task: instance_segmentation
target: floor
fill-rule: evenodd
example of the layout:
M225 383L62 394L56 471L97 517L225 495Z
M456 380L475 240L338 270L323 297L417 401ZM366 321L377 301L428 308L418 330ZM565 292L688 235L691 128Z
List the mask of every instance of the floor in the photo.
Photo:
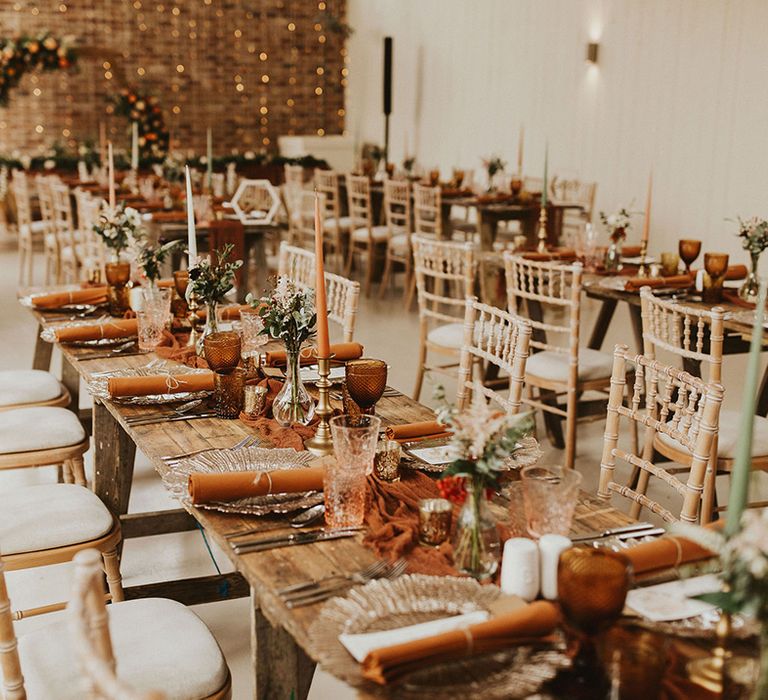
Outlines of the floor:
M412 391L417 359L418 317L415 311L408 312L403 307L401 294L399 290L383 298L362 299L356 338L365 345L367 354L385 359L390 365L390 384L406 392ZM121 572L126 586L159 580L212 574L216 569L198 532L185 533L127 540ZM233 698L245 700L251 696L248 601L244 599L195 607L195 612L206 622L221 645L233 674ZM0 309L0 355L3 369L28 368L31 363L35 331L31 316L15 302L17 266L15 250L9 247L0 251ZM24 608L67 598L70 582L69 564L8 574L7 579L14 608ZM137 456L130 510L153 510L176 507L153 470L141 455ZM603 423L597 421L579 426L578 469L583 475L585 489L594 491L599 471ZM342 700L355 697L351 689L322 672L317 671L309 698ZM50 482L56 479L52 469L42 469L2 473L0 489L11 489L20 484ZM605 347L610 348L615 342L626 341L627 319L617 318ZM543 437L544 462L559 463L563 454L551 448ZM46 616L21 621L16 627L19 633L46 622ZM582 315L584 328L590 328L596 309L588 302ZM727 377L742 370L743 358L728 359ZM223 570L230 568L224 553L214 550L215 560ZM431 389L427 381L422 398L428 400ZM448 396L455 390L447 383ZM42 278L38 267L38 282Z

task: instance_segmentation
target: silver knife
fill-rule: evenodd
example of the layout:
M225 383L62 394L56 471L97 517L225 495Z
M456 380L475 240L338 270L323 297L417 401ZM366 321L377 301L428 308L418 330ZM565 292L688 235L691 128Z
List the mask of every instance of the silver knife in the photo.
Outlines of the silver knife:
M241 554L264 551L271 549L351 537L364 529L362 528L345 528L336 530L318 530L310 532L301 532L258 539L239 544L231 543L232 548L236 554Z
M147 351L133 350L134 351L117 352L119 353L109 352L88 354L86 355L76 356L74 359L78 361L85 361L101 359L105 359L125 357L147 354Z
M593 532L583 535L576 536L571 538L572 542L579 542L600 539L626 533L655 529L653 524L646 522L637 522L629 525Z
M205 413L188 415L180 415L160 418L158 417L127 422L128 427L142 426L165 422L172 422L197 419L198 418L213 418L217 417L215 412L209 412Z

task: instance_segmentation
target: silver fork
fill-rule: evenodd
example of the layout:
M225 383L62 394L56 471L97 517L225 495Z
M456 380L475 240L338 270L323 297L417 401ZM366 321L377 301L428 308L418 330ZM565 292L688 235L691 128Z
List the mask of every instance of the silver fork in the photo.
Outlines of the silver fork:
M316 580L306 581L284 587L277 591L278 595L285 597L289 597L294 594L300 592L304 594L321 586L326 583L333 581L354 581L360 583L364 583L374 578L384 572L390 566L388 562L384 560L379 560L359 571L351 574L336 574Z
M211 450L222 449L221 448L210 447L189 452L166 456L159 458L167 464L173 464L182 459L194 456ZM249 436L229 448L222 448L232 451L240 450L258 443L258 438L254 436Z

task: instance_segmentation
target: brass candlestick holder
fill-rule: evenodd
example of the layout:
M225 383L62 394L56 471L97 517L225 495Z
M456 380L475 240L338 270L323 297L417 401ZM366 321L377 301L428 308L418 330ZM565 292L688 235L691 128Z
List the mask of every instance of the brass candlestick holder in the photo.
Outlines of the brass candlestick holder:
M319 379L316 385L319 395L315 413L320 419L314 436L306 440L304 444L308 451L315 455L322 456L333 454L333 445L329 421L333 413L333 409L330 402L330 389L332 385L329 379L331 358L321 358L317 357Z
M538 240L537 251L540 253L547 253L547 231L546 227L547 221L547 215L546 206L542 206L540 210L538 234L537 235Z
M193 290L191 282L187 288L185 297L189 311L187 318L190 325L190 335L186 347L193 347L197 348L199 336L198 327L200 319L197 313L200 307L199 296Z
M645 277L649 274L646 265L646 261L648 244L646 240L641 240L640 260L640 264L638 270L637 277Z
M727 646L731 633L731 617L729 613L722 611L716 629L717 644L709 656L691 661L687 665L688 676L692 682L705 688L716 694L722 693L725 664L730 655Z

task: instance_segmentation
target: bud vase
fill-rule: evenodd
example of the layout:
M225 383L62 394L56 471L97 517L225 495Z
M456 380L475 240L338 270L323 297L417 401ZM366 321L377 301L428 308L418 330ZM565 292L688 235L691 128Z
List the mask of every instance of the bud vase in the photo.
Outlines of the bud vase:
M454 565L460 571L480 580L487 580L497 571L500 554L500 542L495 520L489 509L485 489L470 478L466 478L466 499L458 517L453 543L454 549Z
M272 407L273 417L281 426L286 427L295 424L308 425L314 416L315 408L315 403L304 386L299 373L299 351L286 351L286 375L284 385L276 397Z
M197 349L197 355L202 357L204 354L204 338L209 335L218 332L218 320L217 316L218 302L209 300L206 305L206 320L205 325L197 340L196 351Z
M744 282L739 289L738 294L742 300L755 304L757 301L760 281L757 273L760 253L751 253L751 269Z

